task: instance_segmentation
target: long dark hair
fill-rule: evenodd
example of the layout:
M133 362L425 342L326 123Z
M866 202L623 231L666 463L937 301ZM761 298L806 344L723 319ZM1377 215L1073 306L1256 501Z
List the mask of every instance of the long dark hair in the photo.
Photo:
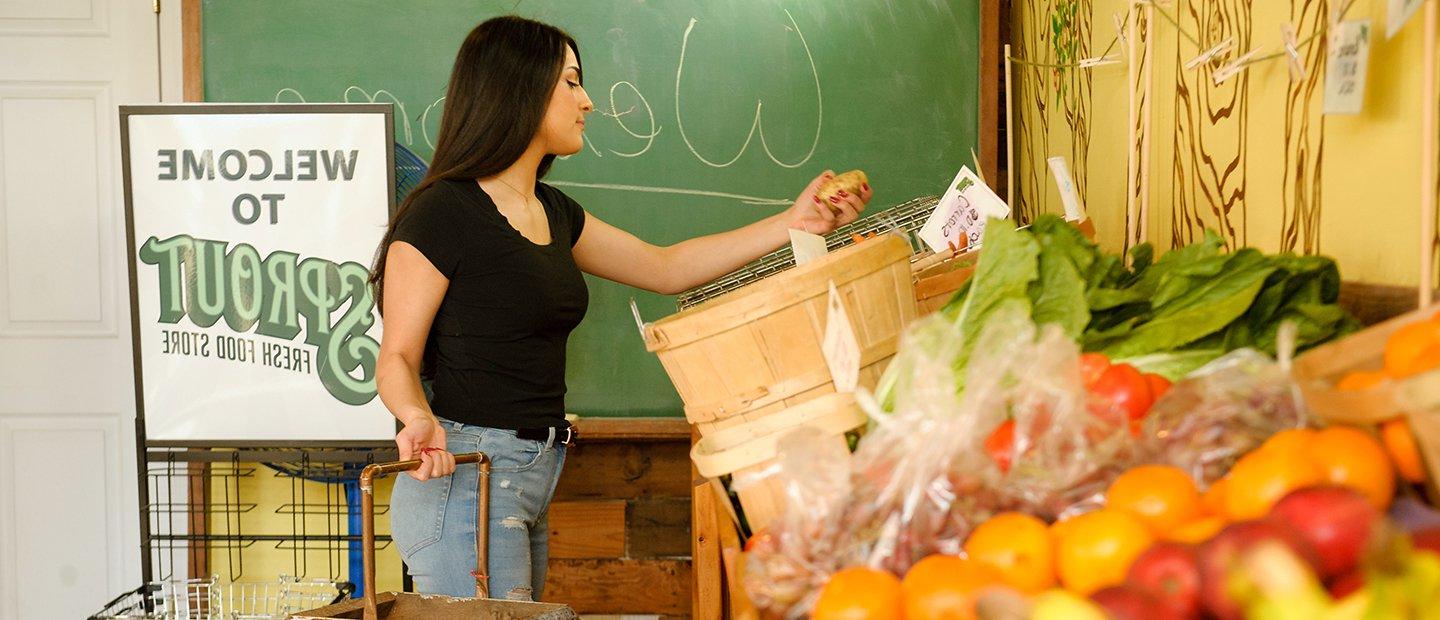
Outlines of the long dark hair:
M554 26L515 16L501 16L484 21L471 31L459 49L452 71L439 128L439 137L426 176L407 196L391 220L377 253L370 279L376 305L383 311L383 286L387 252L396 228L417 196L441 180L473 180L494 175L510 167L524 153L541 126L549 102L564 65L566 46L575 52L578 66L579 49L572 37ZM555 156L545 155L537 171L537 178L545 176Z

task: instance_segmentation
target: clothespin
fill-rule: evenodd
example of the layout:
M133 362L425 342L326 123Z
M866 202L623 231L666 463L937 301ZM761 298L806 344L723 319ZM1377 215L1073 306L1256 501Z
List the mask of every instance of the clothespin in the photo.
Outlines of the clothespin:
M1291 81L1302 81L1306 79L1307 73L1299 53L1296 32L1294 25L1290 23L1283 23L1280 28L1284 47L1290 70Z
M1213 74L1214 83L1218 85L1239 73L1248 65L1252 58L1259 54L1263 48L1257 47L1215 70Z
M1184 66L1185 70L1192 70L1228 52L1234 45L1234 41L1233 37L1229 37L1218 43L1187 62Z
M1083 59L1078 62L1078 68L1092 68L1098 66L1120 63L1119 54L1118 53L1107 56L1101 57L1095 57Z

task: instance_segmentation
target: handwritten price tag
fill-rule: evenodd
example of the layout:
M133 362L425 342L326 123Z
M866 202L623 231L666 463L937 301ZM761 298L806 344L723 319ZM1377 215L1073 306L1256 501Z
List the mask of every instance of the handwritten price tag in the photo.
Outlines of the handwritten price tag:
M1369 20L1342 22L1333 27L1329 46L1323 110L1325 114L1357 114L1362 111L1368 59L1371 37Z
M963 166L918 234L934 253L947 252L952 248L962 248L979 245L983 236L986 221L990 218L1007 218L1010 214L1011 208L968 168Z
M833 281L829 285L825 334L822 343L822 350L837 392L853 392L858 384L858 375L860 364L860 352L853 328Z

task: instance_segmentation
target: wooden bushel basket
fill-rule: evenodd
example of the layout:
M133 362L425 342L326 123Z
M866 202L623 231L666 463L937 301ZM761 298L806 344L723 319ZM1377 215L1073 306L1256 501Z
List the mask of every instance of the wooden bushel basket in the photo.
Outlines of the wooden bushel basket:
M645 326L644 333L647 349L656 353L683 402L686 418L704 435L747 423L835 391L821 348L825 330L829 284L833 282L844 304L861 352L859 386L873 388L897 348L902 329L916 314L909 262L911 245L898 236L884 235L845 248Z
M806 427L816 428L826 435L825 440L836 442L840 448L848 451L844 433L866 424L866 416L856 403L852 393L831 393L752 422L725 429L701 438L691 449L692 460L701 475L711 479L732 473L737 479L748 474L758 474L775 464L779 440L791 431ZM774 475L743 485L733 485L752 531L765 530L771 522L787 510L786 491Z
M1363 370L1372 371L1382 368L1385 345L1390 336L1405 325L1430 319L1434 310L1418 310L1376 325L1337 341L1317 347L1298 357L1294 365L1293 373L1309 409L1325 422L1363 426L1372 426L1403 415L1410 425L1429 478L1428 492L1433 499L1440 499L1436 483L1440 478L1440 368L1400 380L1387 380L1369 390L1337 391L1334 384L1347 373Z
M369 465L360 473L359 484L362 498L362 511L364 579L364 599L348 601L291 615L294 620L362 619L367 620L442 620L453 619L486 620L571 620L579 617L566 605L486 599L488 588L488 541L490 462L484 453L455 454L456 464L474 463L479 467L476 536L477 566L473 574L476 579L476 598L467 598L390 592L377 594L375 590L375 545L373 484L374 478L416 469L422 462L415 460Z

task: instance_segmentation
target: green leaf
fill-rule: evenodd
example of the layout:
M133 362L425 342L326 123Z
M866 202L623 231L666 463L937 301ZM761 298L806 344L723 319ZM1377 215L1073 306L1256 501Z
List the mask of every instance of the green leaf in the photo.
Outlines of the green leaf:
M1124 363L1133 366L1142 372L1159 374L1172 381L1178 381L1197 369L1227 352L1221 349L1198 349L1179 352L1169 352L1112 360L1112 363Z
M1013 220L991 218L986 225L984 243L975 274L971 279L965 300L958 312L957 318L964 340L961 352L956 361L957 378L962 376L977 338L989 315L1007 299L1021 300L1028 309L1030 299L1027 294L1030 284L1039 278L1038 265L1039 245L1029 233L1016 229Z
M1140 273L1134 285L1148 296L1154 295L1167 275L1177 267L1207 258L1219 255L1222 244L1220 237L1212 231L1207 230L1205 240L1167 252L1160 259Z
M1086 299L1085 284L1064 249L1059 244L1042 244L1039 256L1039 280L1030 287L1030 296L1033 301L1033 317L1036 324L1057 323L1069 338L1078 338L1091 319Z
M1180 295L1162 307L1156 308L1153 319L1135 328L1129 337L1105 348L1105 352L1111 357L1128 357L1170 350L1219 331L1244 314L1256 298L1268 277L1276 269L1265 261L1256 262L1240 258L1241 253L1237 253L1235 257L1241 265L1235 270L1228 269L1219 276L1205 281ZM1162 258L1158 266L1166 261Z
M1082 351L1099 351L1129 336L1136 324L1140 323L1141 317L1133 316L1122 320L1112 326L1102 330L1092 330L1084 332L1080 340Z
M1146 295L1137 290L1127 289L1094 288L1086 292L1086 301L1091 311L1102 311L1116 308L1126 305L1149 301Z
M1138 245L1132 248L1129 253L1131 261L1132 267L1137 272L1142 271L1151 265L1153 261L1154 249L1152 244L1147 242Z

